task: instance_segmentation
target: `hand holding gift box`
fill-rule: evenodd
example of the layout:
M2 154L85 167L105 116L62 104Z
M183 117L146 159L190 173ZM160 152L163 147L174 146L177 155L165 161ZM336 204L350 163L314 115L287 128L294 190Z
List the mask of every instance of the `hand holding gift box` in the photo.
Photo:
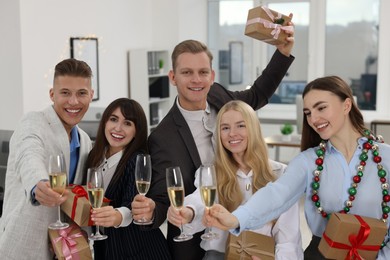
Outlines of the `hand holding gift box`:
M387 228L386 224L381 220L367 217L363 217L356 215L337 213L333 213L329 220L329 221L319 245L319 250L326 258L333 259L375 259L386 234Z
M246 35L273 45L279 45L287 42L285 38L289 36L283 30L293 30L293 26L289 26L287 23L291 21L291 17L284 15L270 9L265 6L260 6L249 10L247 22L245 30L245 35Z
M88 226L92 226L94 225L90 217L91 213L91 207L86 189L86 188L80 185L74 185L67 188L71 190L69 191L67 200L61 205L61 210L74 221L77 225L81 227ZM110 201L106 198L104 198L102 207L108 205Z
M74 224L69 227L65 229L57 230L53 230L49 229L49 237L55 252L57 259L61 260L64 259L74 259L72 260L84 259L82 260L92 259L92 256L90 248L86 238L82 233L81 229Z

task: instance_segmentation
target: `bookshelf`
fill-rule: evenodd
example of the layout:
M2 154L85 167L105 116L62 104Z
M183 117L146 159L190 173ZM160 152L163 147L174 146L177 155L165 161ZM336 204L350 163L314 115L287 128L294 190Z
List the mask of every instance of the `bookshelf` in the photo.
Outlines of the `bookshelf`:
M169 51L162 50L133 49L133 50L128 51L129 87L129 97L139 102L142 106L147 117L149 132L153 130L167 113L171 107L176 96L176 90L170 86L168 75L169 70L171 67Z

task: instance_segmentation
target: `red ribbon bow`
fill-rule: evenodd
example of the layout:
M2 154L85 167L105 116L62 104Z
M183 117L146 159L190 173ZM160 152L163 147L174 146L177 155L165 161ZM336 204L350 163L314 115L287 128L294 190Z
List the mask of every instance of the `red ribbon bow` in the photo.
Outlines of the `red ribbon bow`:
M77 238L82 237L82 233L80 232L70 235L68 234L76 227L73 225L65 229L59 230L58 231L59 237L53 239L54 244L55 243L62 242L62 252L66 260L78 260L79 258L77 253L78 251L76 247L77 243L75 240Z
M73 186L72 191L75 195L72 206L71 219L73 219L74 221L76 210L78 198L85 197L88 201L88 195L85 189L80 185L70 185ZM88 225L88 226L92 226L94 224L89 216Z
M354 259L363 260L359 254L357 250L376 251L380 251L380 245L363 245L364 242L368 237L370 233L370 226L363 220L361 216L354 215L361 224L358 235L354 234L349 235L349 241L351 245L349 245L333 241L324 233L323 237L330 247L341 249L345 249L350 250L346 256L346 260Z

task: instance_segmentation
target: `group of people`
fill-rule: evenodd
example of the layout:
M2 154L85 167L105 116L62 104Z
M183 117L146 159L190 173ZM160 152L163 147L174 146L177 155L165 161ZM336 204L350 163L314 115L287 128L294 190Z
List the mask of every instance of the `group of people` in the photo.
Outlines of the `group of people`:
M0 222L0 255L6 259L53 259L47 234L48 224L57 219L56 206L60 205L68 198L68 190L61 196L52 190L48 182L47 159L51 153L64 153L71 183L85 184L86 168L101 167L104 171L105 196L110 200L110 205L91 210L93 224L103 227L108 239L94 242L94 259L224 259L228 233L238 234L245 230L251 230L274 238L276 244L275 259L321 259L318 244L331 213L340 211L387 220L384 210L384 191L388 191L386 175L390 162L373 158L390 156L390 146L377 141L371 132L365 129L362 115L356 105L350 88L343 80L335 76L316 79L308 84L303 92L304 110L304 122L302 136L302 152L287 165L270 160L255 111L268 103L294 59L291 53L294 42L294 31L287 31L286 43L278 46L268 65L248 90L233 92L214 82L215 73L212 67L212 54L203 43L189 39L178 44L172 52L172 69L168 74L171 84L176 86L178 94L172 108L149 137L145 113L137 101L126 98L119 98L110 103L103 113L93 147L87 134L77 126L86 112L92 99L91 70L85 62L73 59L64 60L56 65L53 84L49 95L54 104L39 112L32 112L24 116L11 139L7 170L3 212ZM211 161L215 164L217 179L217 203L207 211L200 200L197 171L201 165ZM170 206L165 181L165 169L174 166L180 166L185 188L185 205L179 212ZM152 182L147 196L138 195L135 184L135 157L141 153L150 153L152 161ZM305 195L305 214L314 238L303 253L300 230L298 200ZM183 242L174 242L172 238L178 235L182 224L193 234L193 239ZM219 235L218 239L201 241L200 235L210 226ZM390 252L386 236L377 259L390 259ZM153 224L145 226L134 225L132 221L141 219L151 220ZM160 227L168 219L167 237L161 232ZM353 199L348 191L351 187L359 191ZM318 185L313 185L313 172L318 176L314 180ZM313 195L319 199L313 202Z

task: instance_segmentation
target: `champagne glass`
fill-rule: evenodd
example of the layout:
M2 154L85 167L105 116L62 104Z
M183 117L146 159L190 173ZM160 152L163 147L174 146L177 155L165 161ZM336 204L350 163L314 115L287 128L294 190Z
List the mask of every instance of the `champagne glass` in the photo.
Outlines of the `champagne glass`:
M103 178L102 169L100 168L89 168L87 172L87 187L88 197L92 208L100 208L102 204L104 195L104 191ZM89 237L90 240L103 240L107 238L107 235L100 234L99 227L100 226L96 225L96 230L95 234L91 234Z
M166 175L167 189L170 201L172 206L176 209L180 211L183 206L184 202L184 186L180 169L179 167L170 167L166 169ZM183 230L183 224L180 225L181 233L180 235L173 238L174 242L179 242L186 241L192 239L193 235L185 234Z
M51 187L54 191L58 193L62 196L66 188L67 182L67 175L66 170L65 159L63 154L58 154L54 155L50 155L49 158L48 170L49 172L49 179ZM61 215L60 206L58 206L58 219L56 222L49 225L49 229L64 229L70 226L68 223L61 222Z
M139 194L143 196L145 196L149 189L151 181L152 170L151 167L151 162L150 155L144 154L138 154L136 158L135 174L136 184L137 189ZM140 220L134 220L133 223L139 225L149 225L153 223L151 220L146 220L144 217Z
M214 165L210 164L206 164L200 166L199 184L201 197L204 204L208 211L209 210L211 206L212 207L215 201L216 195L216 191L217 185L215 169ZM205 233L200 237L204 240L211 240L219 237L218 236L217 234L212 232L212 227L208 227L208 232Z

